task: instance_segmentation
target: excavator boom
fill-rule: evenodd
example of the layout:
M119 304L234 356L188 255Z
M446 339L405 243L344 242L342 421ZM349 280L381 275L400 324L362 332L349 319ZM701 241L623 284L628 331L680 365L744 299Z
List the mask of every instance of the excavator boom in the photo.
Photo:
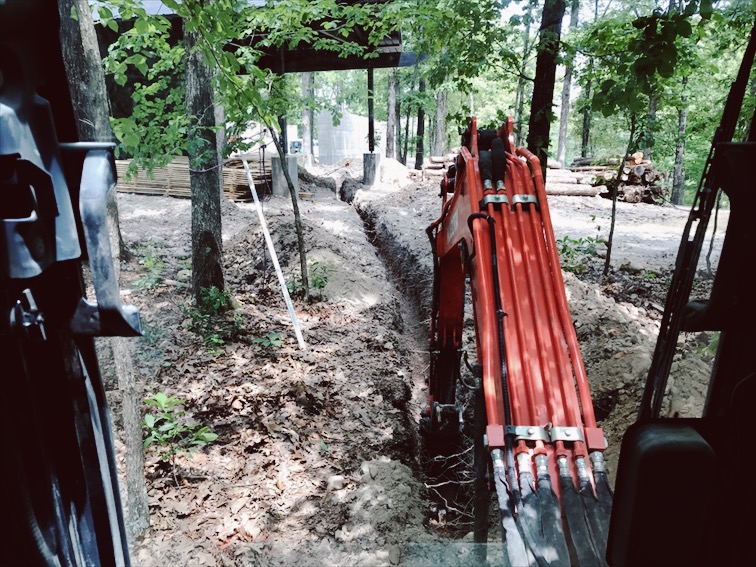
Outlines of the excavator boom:
M606 441L596 421L586 375L568 305L539 160L525 148L513 148L511 118L497 130L479 130L473 117L456 161L441 183L442 214L429 228L435 259L434 307L431 325L431 357L428 416L430 430L440 435L453 430L442 419L453 414L463 346L465 286L469 279L473 311L479 376L485 416L485 445L490 457L489 478L493 479L499 501L503 532L511 564L565 564L573 554L594 565L603 563L611 496L602 460Z

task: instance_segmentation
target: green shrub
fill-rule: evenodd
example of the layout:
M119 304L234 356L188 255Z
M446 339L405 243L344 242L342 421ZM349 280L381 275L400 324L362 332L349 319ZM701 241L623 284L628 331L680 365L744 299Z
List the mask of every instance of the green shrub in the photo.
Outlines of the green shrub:
M175 478L175 459L177 455L190 453L216 440L218 436L207 427L197 423L189 423L185 416L185 412L181 408L183 402L178 398L159 392L145 400L146 404L155 408L155 413L146 413L143 420L142 425L146 435L143 444L145 449L151 446L156 446L161 460L167 463L171 463Z
M146 273L137 278L132 284L135 289L154 289L162 282L162 278L164 263L155 253L151 248L142 248L141 257L138 262L146 269Z

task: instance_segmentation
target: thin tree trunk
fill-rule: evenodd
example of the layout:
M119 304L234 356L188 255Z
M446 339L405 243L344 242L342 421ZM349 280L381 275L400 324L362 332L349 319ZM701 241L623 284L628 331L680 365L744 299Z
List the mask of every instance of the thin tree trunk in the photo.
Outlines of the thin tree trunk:
M657 99L658 98L655 85L654 85L650 94L649 95L649 101L645 131L643 136L645 148L640 148L644 155L644 159L651 161L653 158L653 148L655 140L655 136L657 121L656 109Z
M561 30L561 23L565 10L564 0L545 0L539 36L536 65L536 70L527 139L528 149L540 159L545 182L546 176L550 130L557 59Z
M616 207L624 164L624 159L621 159L618 167L617 174L612 182L615 184L612 199L612 209L610 227L609 233L606 245L607 249L603 271L603 276L605 279L608 274L610 266L613 243L613 238L616 221ZM626 150L622 158L628 155L633 147L636 127L636 115L632 114L630 118L630 133Z
M305 162L308 166L312 163L313 153L312 135L313 111L309 106L308 102L312 97L312 90L313 78L311 72L306 72L301 75L302 85L302 97L306 102L306 106L303 110L302 126L303 130L302 143Z
M113 142L114 138L109 121L110 110L104 74L90 8L87 0L59 0L58 5L61 23L60 34L70 93L75 111L78 136L81 141ZM122 337L113 337L109 342L112 352L118 385L122 395L122 412L125 450L125 473L127 497L125 526L130 537L136 536L150 526L144 467L144 457L142 437L141 395L136 383L129 340ZM114 191L108 196L107 221L116 279L120 276L120 263L129 254L120 234L116 196ZM77 19L71 18L72 9L77 15Z
M591 121L591 113L590 102L592 95L592 81L590 78L587 82L585 89L585 96L586 102L582 112L582 118L581 151L581 157L588 157L590 153L589 148ZM591 68L593 64L591 61Z
M387 105L386 145L385 152L385 157L396 159L396 145L398 108L397 101L397 75L395 67L389 70L388 82Z
M405 165L407 164L407 158L409 143L410 120L411 118L410 112L408 108L405 118L405 123L404 134L402 142L402 150L401 163Z
M585 105L582 112L583 115L581 141L581 157L588 157L590 152L589 144L590 140L591 120L591 107L590 103L592 96L592 79L589 78L585 87ZM594 24L598 19L598 0L594 0ZM589 66L589 77L593 74L594 61L590 59Z
M293 210L300 263L301 279L306 301L309 297L309 281L304 233L298 203L298 197L286 163L286 158L281 138L277 134L275 128L270 124L267 125L272 137L282 165L282 170L288 186ZM264 116L259 110L257 115Z
M683 164L686 140L687 102L684 93L681 99L681 105L678 114L678 129L675 152L673 180L671 199L672 203L678 205L682 205L684 201L685 174ZM683 90L687 82L687 77L682 78Z
M401 117L401 113L402 109L399 95L401 91L401 82L399 74L397 72L396 79L396 90L397 94L396 99L396 143L395 147L396 159L401 161L402 136Z
M192 136L195 143L191 144L189 151L192 210L192 285L195 302L201 306L203 299L203 290L213 287L223 290L221 222L220 203L222 188L222 173L216 142L212 81L213 73L196 46L200 35L194 31L185 31L187 61L185 77L187 114L194 125Z
M570 102L571 86L574 63L572 58L565 63L565 72L562 87L560 116L558 140L557 159L560 163L565 164L566 156L566 148L568 125L570 110ZM570 31L574 31L577 27L579 14L579 0L572 0L569 27Z
M518 82L516 91L514 132L517 144L521 144L524 137L524 112L525 90L527 82L526 71L528 56L531 49L531 40L530 35L531 19L534 2L528 2L526 17L525 29L523 35L523 46L522 51L523 55L520 64Z
M434 143L431 151L432 155L440 156L445 154L447 149L446 124L446 92L443 90L438 90L436 97L435 132L434 139Z
M421 103L418 107L417 120L417 137L415 163L415 169L420 170L422 168L424 153L425 120L425 111ZM425 81L422 76L419 81L419 87L418 89L421 94L425 92Z

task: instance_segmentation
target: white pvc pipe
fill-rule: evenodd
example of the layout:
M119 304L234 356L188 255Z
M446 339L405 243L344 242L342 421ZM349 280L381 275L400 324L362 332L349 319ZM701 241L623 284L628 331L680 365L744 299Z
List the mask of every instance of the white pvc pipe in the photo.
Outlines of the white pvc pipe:
M270 255L272 259L292 322L298 343L302 350L306 350L307 348L300 330L294 309L277 257L258 197L253 179L246 159L241 155L240 157L246 173L249 185Z

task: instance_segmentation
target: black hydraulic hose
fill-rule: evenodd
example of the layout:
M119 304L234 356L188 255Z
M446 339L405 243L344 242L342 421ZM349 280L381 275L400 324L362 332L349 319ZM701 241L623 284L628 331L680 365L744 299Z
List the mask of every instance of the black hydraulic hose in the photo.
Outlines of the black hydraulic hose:
M504 401L505 425L511 425L512 422L507 379L508 372L506 362L504 338L504 327L503 322L506 315L501 304L500 289L498 278L498 261L495 248L495 234L494 219L486 213L474 213L469 216L467 221L470 232L473 233L472 225L472 221L476 219L482 219L488 222L491 241L491 259L493 274L493 280L495 296L495 303L497 319L498 343L501 365L502 385ZM514 467L514 460L512 464Z
M507 426L512 425L512 420L510 404L510 399L507 381L508 375L504 338L504 319L506 315L501 302L500 289L498 277L498 261L496 251L496 238L494 220L491 216L485 213L472 213L467 220L468 227L472 235L472 221L478 219L482 219L488 222L491 246L491 261L493 273L493 279L497 320L498 346L500 358L502 387L502 394L504 399L505 433L504 437L505 443L505 456L509 477L509 482L514 498L516 507L520 505L521 496L517 480L514 457L512 435L507 433Z

